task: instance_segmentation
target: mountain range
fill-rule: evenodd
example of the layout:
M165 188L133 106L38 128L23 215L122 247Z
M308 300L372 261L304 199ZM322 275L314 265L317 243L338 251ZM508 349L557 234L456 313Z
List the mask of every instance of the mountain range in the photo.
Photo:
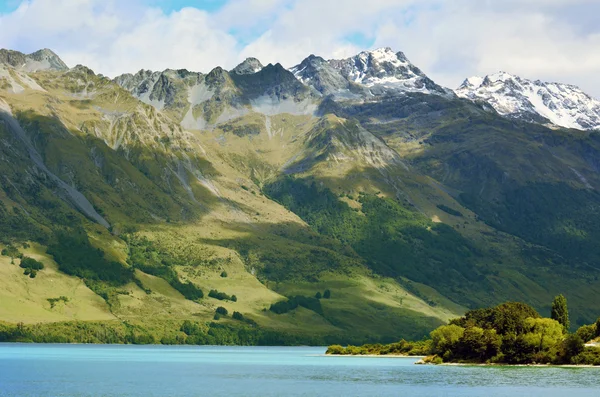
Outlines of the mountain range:
M95 322L141 327L163 341L181 339L180 322L217 323L230 327L256 327L307 344L341 340L357 342L417 338L468 309L510 300L524 301L547 313L553 296L562 292L568 297L575 327L596 319L600 287L600 194L600 103L572 85L527 80L504 73L468 79L455 91L438 85L400 53L385 47L340 60L326 60L312 54L291 69L249 58L230 71L217 66L207 74L185 70L140 71L111 79L80 65L70 68L47 48L28 55L0 49L0 241L5 256L0 257L0 322L35 324ZM46 265L31 279L15 264L23 254ZM236 318L215 316L218 306L239 314Z

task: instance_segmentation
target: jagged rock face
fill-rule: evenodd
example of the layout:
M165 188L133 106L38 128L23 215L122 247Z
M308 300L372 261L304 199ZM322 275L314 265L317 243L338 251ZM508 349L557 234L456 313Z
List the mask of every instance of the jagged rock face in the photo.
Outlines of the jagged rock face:
M558 126L585 130L600 129L600 102L586 94L577 87L571 85L527 80L504 72L501 72L483 77L473 77L466 79L456 91L457 96L474 100L481 100L487 102L501 115L529 122L550 123Z
M263 66L259 60L255 58L248 58L233 69L231 72L232 73L239 75L253 74L258 72L262 70Z
M251 75L232 75L234 82L243 92L245 97L252 99L263 96L267 96L280 99L285 99L299 96L307 91L306 87L302 84L288 71L279 64L274 65L270 64L265 67L258 73Z
M314 55L311 55L300 64L290 69L294 76L304 84L311 86L324 95L339 93L351 89L352 85L347 79L342 76L338 69L334 68L329 62L322 58Z
M180 107L186 105L182 101L178 101L177 95L180 91L199 82L203 76L201 73L196 73L190 72L184 69L178 70L168 69L162 72L154 72L147 70L141 70L134 75L130 74L125 74L117 77L113 80L142 101L155 107L160 110L166 107Z
M30 72L44 70L52 70L63 71L68 70L68 67L55 53L48 49L43 49L27 55L17 51L0 49L0 63L8 65L12 67Z
M347 93L356 93L368 96L377 96L395 94L403 92L420 92L430 94L451 95L450 91L439 86L430 79L419 69L410 62L402 52L395 53L389 48L382 48L372 51L364 51L353 57L341 60L332 60L326 61L322 58L313 55L307 58L299 65L290 70L305 84L311 86L323 94L342 94L345 89Z

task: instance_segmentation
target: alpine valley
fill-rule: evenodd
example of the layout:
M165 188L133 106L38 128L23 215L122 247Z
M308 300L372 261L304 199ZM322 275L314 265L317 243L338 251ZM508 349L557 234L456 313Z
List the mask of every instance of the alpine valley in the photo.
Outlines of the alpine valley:
M29 55L0 49L0 281L0 339L36 341L223 344L303 344L389 342L402 338L417 339L471 309L511 301L525 301L547 316L554 295L568 296L572 328L595 321L600 301L600 102L570 85L527 80L505 73L468 79L455 91L434 83L402 53L383 48L338 61L311 55L291 69L250 58L229 72L218 66L207 74L185 70L141 71L110 79L80 65L70 68L47 48Z

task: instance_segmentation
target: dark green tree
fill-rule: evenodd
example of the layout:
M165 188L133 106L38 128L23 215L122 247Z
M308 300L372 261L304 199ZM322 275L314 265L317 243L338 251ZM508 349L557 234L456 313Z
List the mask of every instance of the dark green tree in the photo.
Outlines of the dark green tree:
M317 299L321 299L322 298L322 294L319 292L318 291L315 295L316 300Z
M567 333L571 325L570 324L566 299L562 294L555 297L552 304L551 314L551 318L559 322L564 328Z
M221 315L226 316L228 313L227 309L223 307L219 307L216 309L216 313Z
M600 318L598 318L595 323L595 337L600 337Z
M325 299L330 299L331 295L331 291L328 289L327 288L324 292L323 297Z

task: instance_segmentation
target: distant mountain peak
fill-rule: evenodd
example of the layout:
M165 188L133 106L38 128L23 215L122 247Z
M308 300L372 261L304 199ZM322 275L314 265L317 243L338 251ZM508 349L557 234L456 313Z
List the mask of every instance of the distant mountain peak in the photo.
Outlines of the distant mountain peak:
M2 49L0 49L0 63L8 65L15 68L33 72L33 71L48 70L65 71L69 69L67 65L61 60L59 56L50 49L45 48L29 54L24 54L18 51Z
M339 95L345 92L349 95L359 95L358 91L362 88L362 95L375 96L406 92L415 92L430 93L442 95L453 94L448 90L440 87L431 80L418 68L412 64L402 52L395 52L389 47L384 47L369 51L363 51L352 57L344 59L326 61L322 58L312 55L308 57L299 64L291 69L295 76L305 84L311 86L324 94L335 93Z
M234 68L231 72L240 75L249 74L253 74L258 72L262 70L264 66L261 63L258 59L251 57L247 58L241 63Z
M482 77L474 76L465 80L455 92L458 96L474 100L482 100L487 102L501 115L530 122L549 123L562 127L588 130L600 128L600 102L585 93L576 86L566 84L528 80L512 74L502 71Z

